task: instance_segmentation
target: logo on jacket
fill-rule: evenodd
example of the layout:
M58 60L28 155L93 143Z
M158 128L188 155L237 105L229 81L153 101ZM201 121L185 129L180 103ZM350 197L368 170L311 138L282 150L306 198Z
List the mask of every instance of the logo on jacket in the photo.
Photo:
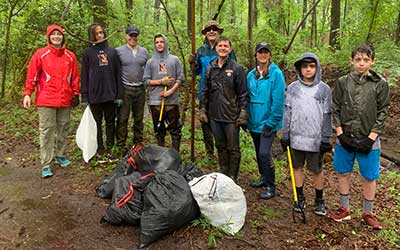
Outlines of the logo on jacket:
M233 70L229 70L231 69L225 71L227 76L230 77L232 76L233 72Z
M104 66L108 65L108 58L106 54L105 54L103 50L102 50L98 52L100 53L98 55L99 61L99 66Z

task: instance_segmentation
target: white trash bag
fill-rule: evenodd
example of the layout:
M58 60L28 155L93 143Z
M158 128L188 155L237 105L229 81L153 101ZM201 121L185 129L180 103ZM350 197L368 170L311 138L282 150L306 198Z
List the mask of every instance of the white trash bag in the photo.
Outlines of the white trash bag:
M84 112L82 117L78 128L76 134L76 142L78 146L82 151L82 155L85 162L88 163L91 158L96 154L97 150L97 127L96 122L90 109L88 105Z
M239 231L244 224L247 210L246 198L245 197L242 188L235 183L232 179L225 175L220 173L212 173L193 179L189 184L193 195L199 206L201 214L206 217L207 217L211 224L216 227L221 227L225 232L233 235Z

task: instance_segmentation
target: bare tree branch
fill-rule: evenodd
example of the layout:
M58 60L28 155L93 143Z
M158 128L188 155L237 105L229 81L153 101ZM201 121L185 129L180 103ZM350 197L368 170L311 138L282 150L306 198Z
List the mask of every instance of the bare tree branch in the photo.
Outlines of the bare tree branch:
M225 1L226 0L222 0L219 5L216 13L213 17L212 20L216 20L219 15Z

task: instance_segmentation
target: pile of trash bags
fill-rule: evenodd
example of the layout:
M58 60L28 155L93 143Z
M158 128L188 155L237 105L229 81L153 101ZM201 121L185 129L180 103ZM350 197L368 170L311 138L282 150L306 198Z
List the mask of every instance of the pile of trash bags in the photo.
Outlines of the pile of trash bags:
M106 209L101 219L101 223L106 223L114 225L127 225L140 226L140 248L145 247L163 236L176 230L195 219L201 214L209 219L211 224L215 226L224 226L227 233L234 234L243 226L246 212L246 201L242 189L228 177L219 173L213 173L206 175L193 164L181 164L180 156L174 149L153 145L144 146L136 144L117 165L113 172L109 175L104 177L96 189L96 194L102 198L111 198L111 203Z

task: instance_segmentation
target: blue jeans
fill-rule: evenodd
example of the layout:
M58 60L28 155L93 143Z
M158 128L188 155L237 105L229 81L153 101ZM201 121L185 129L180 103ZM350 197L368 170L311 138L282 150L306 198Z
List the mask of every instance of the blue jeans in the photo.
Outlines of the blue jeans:
M215 143L218 153L219 162L220 168L220 172L230 177L237 182L237 180L239 173L241 154L240 155L239 132L239 128L236 127L234 123L219 122L211 119L210 123L215 139Z
M272 146L276 133L274 133L269 137L264 137L262 133L251 132L251 134L255 148L258 167L261 176L261 180L265 182L267 186L275 188L275 174L274 167L271 154L271 150Z

